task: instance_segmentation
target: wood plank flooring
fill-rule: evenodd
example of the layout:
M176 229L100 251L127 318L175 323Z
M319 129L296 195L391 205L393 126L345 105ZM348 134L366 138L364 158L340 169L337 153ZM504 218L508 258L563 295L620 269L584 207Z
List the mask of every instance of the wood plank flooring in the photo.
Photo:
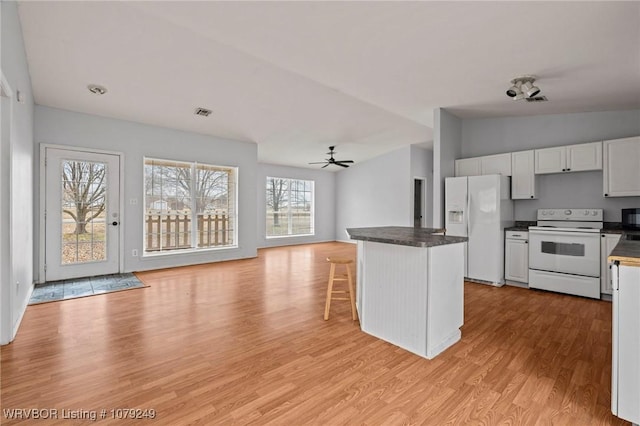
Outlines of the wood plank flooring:
M355 246L343 242L263 249L255 259L138 273L148 288L28 307L17 340L1 349L1 400L3 409L40 408L108 410L104 423L139 424L141 420L113 420L110 410L120 408L156 409L157 417L145 422L164 425L208 424L368 424L593 425L627 424L610 414L611 336L611 303L511 287L496 288L472 283L465 284L465 320L461 341L433 360L426 360L361 332L357 323L351 320L349 302L332 302L330 321L322 321L329 266L325 260L328 255L355 257ZM69 420L61 419L33 421L33 424L70 424ZM2 424L16 424L3 416ZM91 420L73 424L95 424Z

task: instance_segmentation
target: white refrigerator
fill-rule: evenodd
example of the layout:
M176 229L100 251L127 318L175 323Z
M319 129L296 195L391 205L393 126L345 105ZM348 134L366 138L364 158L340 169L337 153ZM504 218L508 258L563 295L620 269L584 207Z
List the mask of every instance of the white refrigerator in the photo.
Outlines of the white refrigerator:
M497 175L445 178L445 226L447 235L467 237L465 265L465 275L469 280L487 283L497 286L504 286L504 242L505 228L513 225L513 202L510 198L510 178L505 176Z

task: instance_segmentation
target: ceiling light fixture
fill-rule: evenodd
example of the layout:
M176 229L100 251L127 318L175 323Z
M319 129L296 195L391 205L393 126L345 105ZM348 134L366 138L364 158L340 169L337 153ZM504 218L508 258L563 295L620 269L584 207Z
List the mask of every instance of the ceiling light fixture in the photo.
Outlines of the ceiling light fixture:
M519 100L534 97L540 93L540 89L532 83L537 79L533 76L528 75L515 78L511 81L512 86L506 91L507 96L511 97L514 100Z
M87 86L87 87L90 92L97 95L104 95L107 91L108 90L104 87L99 85L91 84Z

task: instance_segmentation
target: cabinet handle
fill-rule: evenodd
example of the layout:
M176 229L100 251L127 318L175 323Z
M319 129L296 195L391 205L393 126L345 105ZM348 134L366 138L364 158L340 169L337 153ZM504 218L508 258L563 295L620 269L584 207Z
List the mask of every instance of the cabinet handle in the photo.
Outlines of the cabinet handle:
M571 171L570 167L569 169L568 167L567 171Z
M604 196L607 197L608 197L608 194L605 193Z
M529 197L532 199L535 197L532 195Z
M525 244L528 244L528 241L524 241Z
M567 170L563 168L562 170L563 172Z

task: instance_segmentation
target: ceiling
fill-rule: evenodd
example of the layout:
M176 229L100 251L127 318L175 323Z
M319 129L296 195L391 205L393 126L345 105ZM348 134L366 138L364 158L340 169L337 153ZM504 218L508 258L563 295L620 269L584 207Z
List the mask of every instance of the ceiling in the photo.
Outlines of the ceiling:
M640 2L184 2L83 2L19 2L19 10L36 104L257 143L260 162L308 167L307 162L322 160L329 145L337 145L337 158L361 161L408 144L431 144L434 108L443 107L462 118L548 114L640 108ZM550 101L545 103L516 102L504 95L511 79L524 73L538 76L537 84ZM101 97L90 93L86 86L93 83L105 86L109 92ZM214 113L206 118L194 115L195 107L210 108Z

